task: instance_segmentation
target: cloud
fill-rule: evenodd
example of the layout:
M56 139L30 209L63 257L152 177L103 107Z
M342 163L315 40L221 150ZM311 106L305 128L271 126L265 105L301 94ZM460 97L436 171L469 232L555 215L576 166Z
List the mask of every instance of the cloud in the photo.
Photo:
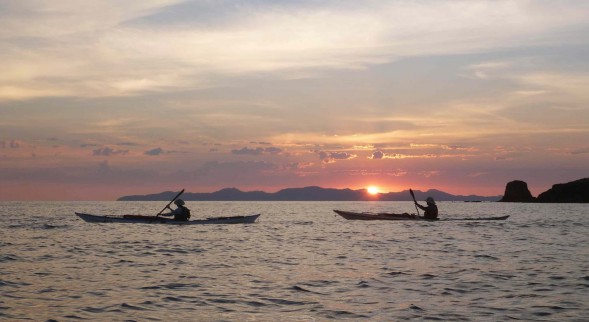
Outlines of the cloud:
M244 148L231 150L231 153L237 155L252 155L273 154L278 154L282 152L283 150L279 148L273 147L262 148L260 147L256 148L242 147Z
M236 150L237 149L231 150L232 155L233 154L240 155L259 155L263 153L263 149L261 148L257 148L251 149L247 147L243 147L242 149Z
M269 147L264 149L264 152L271 154L278 154L282 152L283 150L279 148L275 147Z
M409 153L391 153L385 152L386 148L373 151L371 155L366 158L373 160L394 159L421 159L444 158L465 158L475 156L475 152L479 151L479 149L473 147L461 145L449 145L425 143L412 143L409 148L404 148L400 147L396 148L388 148L395 150L406 150L403 152L411 152Z
M584 147L586 148L579 148L571 151L570 154L574 155L585 154L589 154L589 147Z
M130 150L114 150L113 148L107 147L104 147L93 150L93 156L106 156L123 155L127 154Z
M479 172L473 172L468 174L467 176L470 177L474 177L472 178L487 176L490 174L487 172L477 171Z
M464 146L456 145L442 145L441 148L445 150L458 151L468 151L472 152L474 151L478 151L478 149L473 147Z
M387 153L378 150L371 153L373 154L368 157L368 159L376 160L387 159L400 159L412 157L414 157L406 155L397 153Z
M404 176L408 174L408 170L398 169L346 169L344 170L338 170L339 174L348 176L376 176L381 177L385 176L392 177L400 177Z
M122 146L138 146L139 144L132 142L120 142L122 143L118 143L117 145Z
M382 151L378 150L371 153L373 154L368 157L368 159L376 160L387 159L397 159L418 158L430 158L439 157L439 155L429 154L413 155L397 153L386 153Z
M316 151L312 151L317 154L322 162L325 164L333 163L337 161L338 160L350 160L356 158L357 156L358 155L346 152L334 152L315 150Z
M415 143L411 143L410 146L412 148L435 148L440 146L437 144Z
M73 0L64 0L56 3L13 1L3 5L0 17L0 59L4 62L0 82L0 100L21 100L39 97L93 97L137 95L143 93L219 87L221 78L262 73L283 79L319 75L327 70L360 69L373 65L395 61L401 57L415 57L427 55L455 55L482 52L504 48L578 41L574 38L561 37L564 30L581 33L589 20L587 3L567 1L565 5L554 5L550 2L472 1L376 2L360 5L353 1L322 2L307 2L303 5L235 1L186 3L182 1L102 1L80 6ZM485 78L489 69L497 68L497 63L487 63L471 67L479 71L479 77Z
M311 162L291 162L293 163L289 163L280 167L283 170L300 170L312 167L315 164Z
M156 156L165 153L165 151L161 148L158 147L144 152L145 155Z
M2 148L6 148L15 149L21 148L23 145L23 141L17 140L4 140L6 141L2 141L0 145L1 145Z
M367 158L371 159L375 159L376 160L383 159L385 155L386 154L381 151L374 151L370 157Z
M435 176L439 176L441 172L437 170L433 170L431 171L423 171L419 172L419 175L424 177L426 178L430 178Z
M399 169L391 169L393 170L388 170L384 171L384 174L388 176L400 177L408 174L408 172L407 170Z
M468 66L468 71L469 69L472 73L474 75L469 77L471 78L486 80L491 77L490 74L494 72L506 69L511 67L512 62L502 61L494 61L490 62L486 62L475 64Z
M378 150L371 153L373 154L368 157L368 159L376 160L387 159L397 159L414 158L421 157L419 156L413 155L409 155L397 153L386 153Z

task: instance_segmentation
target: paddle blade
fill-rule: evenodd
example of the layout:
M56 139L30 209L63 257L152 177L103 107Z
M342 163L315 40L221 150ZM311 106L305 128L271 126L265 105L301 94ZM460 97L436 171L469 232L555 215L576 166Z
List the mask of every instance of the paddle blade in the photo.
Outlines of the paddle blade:
M409 190L412 197L415 203L415 207L417 212L418 217L420 215L419 212L419 210L417 206L417 202L413 191L411 188Z

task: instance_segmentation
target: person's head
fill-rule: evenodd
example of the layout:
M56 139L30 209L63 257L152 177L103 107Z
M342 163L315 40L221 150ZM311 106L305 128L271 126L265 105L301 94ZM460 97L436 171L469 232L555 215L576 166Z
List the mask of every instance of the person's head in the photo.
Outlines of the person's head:
M186 203L181 199L176 199L174 202L175 205L178 206L182 206Z
M428 205L436 204L435 203L435 202L433 198L431 197L427 197L426 200L425 200Z

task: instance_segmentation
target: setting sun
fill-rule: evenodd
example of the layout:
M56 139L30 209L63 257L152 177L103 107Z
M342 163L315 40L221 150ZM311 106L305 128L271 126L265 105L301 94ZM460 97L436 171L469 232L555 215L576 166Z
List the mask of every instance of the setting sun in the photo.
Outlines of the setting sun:
M368 187L367 188L367 192L372 195L375 195L379 193L380 192L378 187L374 186L370 186Z

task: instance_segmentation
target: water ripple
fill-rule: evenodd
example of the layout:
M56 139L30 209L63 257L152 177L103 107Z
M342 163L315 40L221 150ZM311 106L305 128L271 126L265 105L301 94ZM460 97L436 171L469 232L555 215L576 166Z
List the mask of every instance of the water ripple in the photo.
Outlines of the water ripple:
M263 220L253 225L228 225L204 227L172 227L157 225L86 224L72 216L74 209L102 213L120 213L134 208L139 213L158 213L162 203L97 203L30 204L27 209L12 209L9 213L25 213L17 222L1 222L0 247L0 319L45 321L80 320L113 321L238 321L287 321L358 320L381 321L419 320L460 321L523 320L588 321L589 305L585 299L589 283L589 243L586 239L589 220L582 205L540 205L439 203L450 216L463 217L485 214L512 215L505 223L461 222L452 221L435 223L405 222L367 222L347 221L332 215L332 209L345 207L374 212L396 211L395 207L413 207L412 203L383 202L365 203L195 203L194 208L205 214L263 212ZM565 209L570 222L555 219Z

